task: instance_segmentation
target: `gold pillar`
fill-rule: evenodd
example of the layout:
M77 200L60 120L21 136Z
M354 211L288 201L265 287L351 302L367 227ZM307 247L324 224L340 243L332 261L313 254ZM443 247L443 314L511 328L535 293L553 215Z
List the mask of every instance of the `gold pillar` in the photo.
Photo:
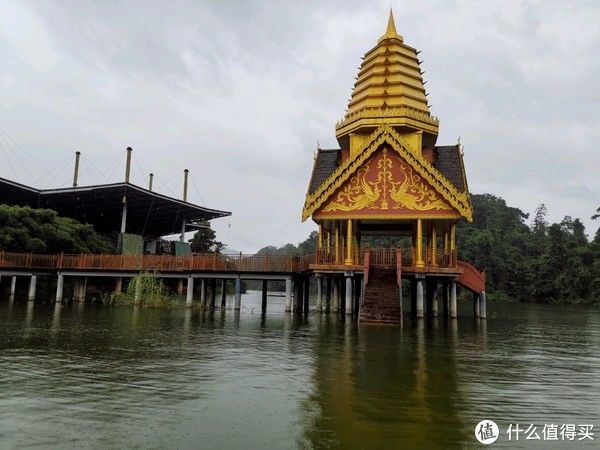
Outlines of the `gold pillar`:
M335 221L334 225L334 229L335 235L334 234L335 244L335 262L338 263L340 262L340 248L339 231L339 222Z
M321 223L319 223L318 236L318 249L322 249L323 245L323 227Z
M353 224L351 219L347 219L347 226L346 249L346 258L345 265L353 265Z
M431 252L432 266L437 266L437 225L435 221L433 221L431 225Z
M455 266L457 260L456 249L456 224L452 222L450 230L450 244L451 262L450 266L453 267Z
M331 234L329 231L325 230L326 236L326 251L329 256L331 244Z
M416 249L416 260L415 267L424 267L425 263L423 259L423 228L422 219L417 219L417 226Z

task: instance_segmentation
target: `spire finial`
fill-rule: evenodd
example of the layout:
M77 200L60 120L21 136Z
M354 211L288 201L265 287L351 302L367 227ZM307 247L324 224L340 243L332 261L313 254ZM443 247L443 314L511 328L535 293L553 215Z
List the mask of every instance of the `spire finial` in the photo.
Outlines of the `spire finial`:
M385 35L391 37L393 37L397 35L393 14L393 11L390 5L390 10L387 28Z

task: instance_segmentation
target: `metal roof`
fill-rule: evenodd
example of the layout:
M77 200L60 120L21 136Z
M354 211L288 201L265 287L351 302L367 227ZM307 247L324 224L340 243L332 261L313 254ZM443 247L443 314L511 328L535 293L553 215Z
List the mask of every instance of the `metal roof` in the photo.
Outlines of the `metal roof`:
M56 210L59 215L73 218L82 222L92 224L98 232L111 233L120 231L124 196L127 200L127 232L147 236L155 237L179 233L183 218L187 222L203 221L231 215L231 212L207 208L177 199L125 182L110 184L39 190L10 180L0 178L0 203Z

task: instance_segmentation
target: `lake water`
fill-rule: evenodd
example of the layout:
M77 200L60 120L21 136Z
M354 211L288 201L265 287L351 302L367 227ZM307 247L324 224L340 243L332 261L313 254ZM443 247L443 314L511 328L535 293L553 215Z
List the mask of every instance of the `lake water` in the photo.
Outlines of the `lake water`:
M415 448L481 447L474 437L474 426L482 419L493 419L500 427L500 439L492 446L510 448L536 446L533 440L508 441L506 430L509 424L536 424L541 438L543 424L594 424L595 441L537 442L538 448L597 448L600 441L600 309L572 306L505 304L488 303L488 321L474 322L470 303L459 304L462 317L447 324L443 319L393 326L360 326L347 320L311 313L302 318L283 314L281 297L269 297L269 313L261 318L259 293L244 294L242 312L163 311L75 304L64 305L0 302L0 448L133 448L180 449Z

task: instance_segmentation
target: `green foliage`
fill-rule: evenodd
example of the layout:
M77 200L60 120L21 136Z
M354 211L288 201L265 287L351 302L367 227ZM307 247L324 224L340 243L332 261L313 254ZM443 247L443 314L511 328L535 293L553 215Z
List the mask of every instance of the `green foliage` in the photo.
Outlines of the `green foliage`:
M203 222L200 229L195 233L193 237L189 242L191 247L191 251L195 253L204 253L221 252L226 246L221 242L216 240L216 232L211 227L210 222Z
M125 296L125 302L131 303L132 302L142 307L161 308L165 309L170 308L174 308L180 306L180 302L166 288L163 282L151 273L142 272L130 280ZM139 300L135 300L139 295Z
M307 239L296 246L294 244L288 243L280 247L272 246L262 247L256 254L280 255L284 255L305 256L314 254L317 245L318 231L312 231Z
M0 204L0 250L18 252L51 253L113 253L114 249L110 241L95 232L92 226L88 224L83 224L71 218L60 217L55 211L47 209L33 209L29 207L11 206Z
M589 242L585 234L585 229L580 220L566 216L560 223L548 225L546 218L547 210L543 204L536 209L531 228L526 224L527 214L516 208L509 207L503 199L488 194L471 196L474 209L474 223L460 222L457 231L459 258L486 270L487 289L494 298L508 298L519 301L586 303L600 302L600 239Z

